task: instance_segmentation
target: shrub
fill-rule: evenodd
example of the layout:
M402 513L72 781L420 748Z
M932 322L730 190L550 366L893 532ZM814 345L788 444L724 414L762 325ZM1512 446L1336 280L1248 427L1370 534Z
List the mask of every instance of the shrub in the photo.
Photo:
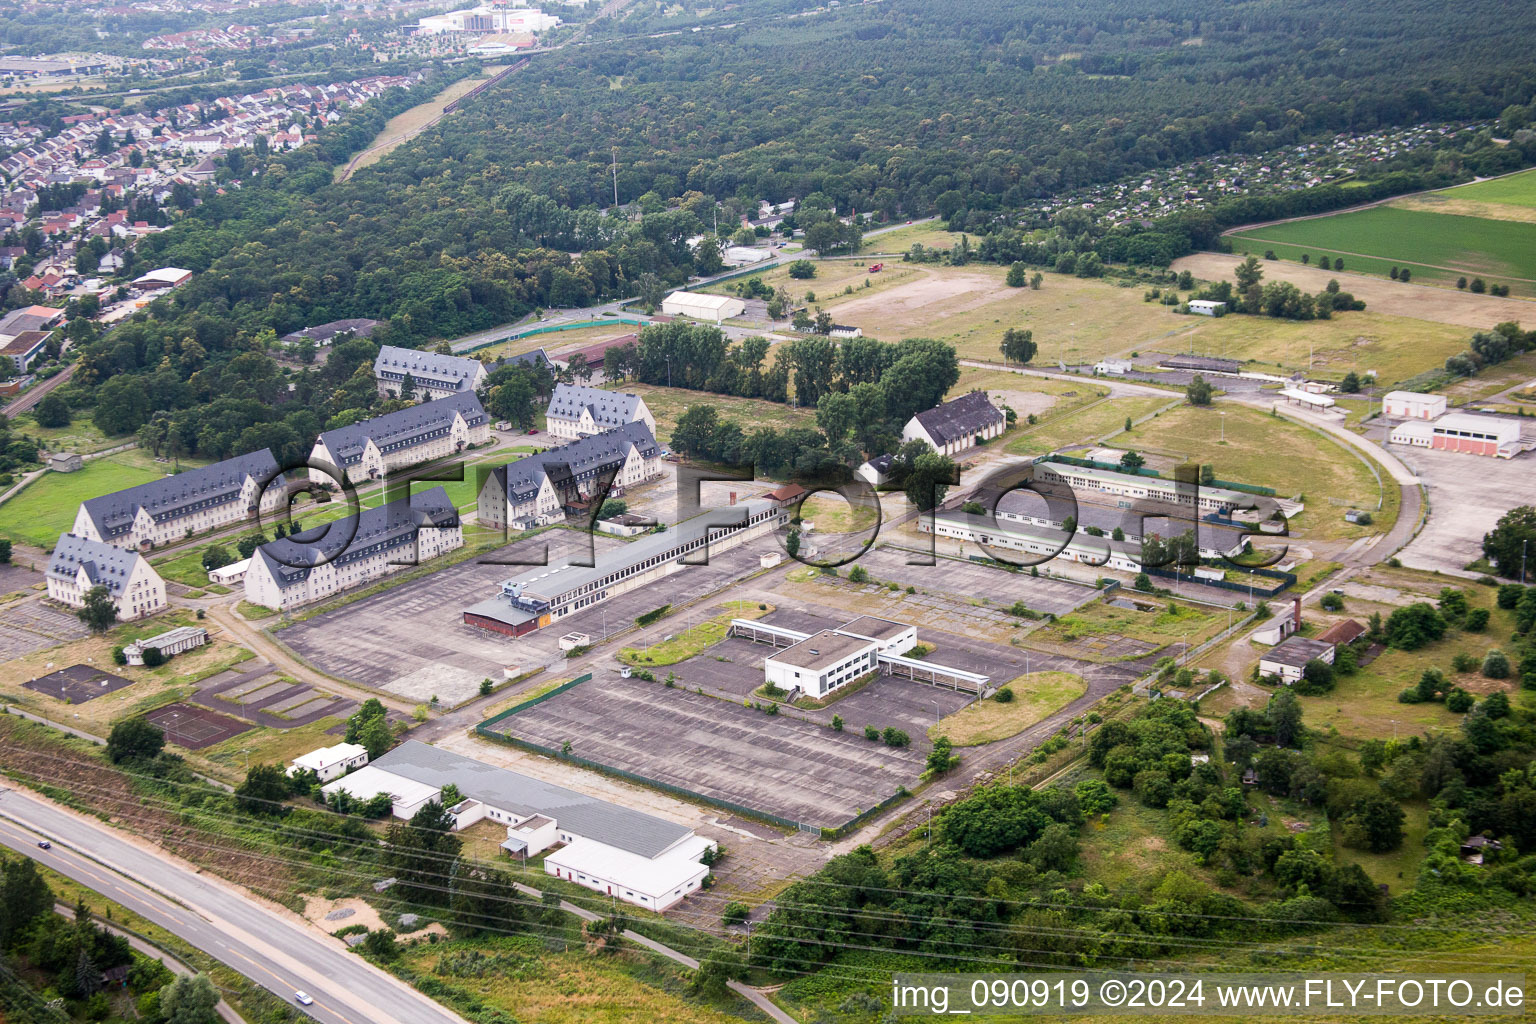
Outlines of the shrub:
M838 732L842 732L844 729L844 721L841 716L835 714L832 719L830 725L833 731Z
M1331 592L1324 595L1319 602L1322 609L1329 611L1341 611L1344 607L1344 603L1343 598L1339 595Z
M878 741L881 735L879 729L871 725L866 725L864 729L864 735L867 740L872 741Z
M112 653L112 657L115 664L120 665L127 665L127 659L123 646L118 646L113 648Z
M1460 687L1456 687L1446 696L1445 705L1447 710L1456 713L1466 713L1473 707L1474 699L1470 693Z
M1501 584L1498 588L1496 600L1499 608L1512 611L1518 604L1523 594L1525 588L1519 584L1511 583L1509 584Z
M667 614L670 609L670 604L666 604L650 611L643 613L634 620L638 626L644 627L654 623Z
M881 735L884 742L887 746L899 748L910 746L910 738L907 733L894 727L887 727Z
M1472 632L1481 632L1485 630L1490 618L1490 610L1483 608L1474 608L1468 612L1464 625L1465 630Z
M855 565L850 571L848 575L849 582L860 583L868 582L869 577L867 571L861 566Z
M1510 664L1507 656L1497 648L1489 650L1482 663L1482 673L1485 677L1495 679L1505 679L1510 677Z
M1016 696L1010 688L1006 686L1001 688L993 695L993 699L997 702L1003 704L1009 703L1013 701Z
M1476 670L1480 663L1472 654L1465 652L1459 652L1452 658L1452 669L1458 673L1464 673Z
M746 904L739 901L730 901L723 908L721 918L723 925L728 927L740 924L747 920L751 909Z

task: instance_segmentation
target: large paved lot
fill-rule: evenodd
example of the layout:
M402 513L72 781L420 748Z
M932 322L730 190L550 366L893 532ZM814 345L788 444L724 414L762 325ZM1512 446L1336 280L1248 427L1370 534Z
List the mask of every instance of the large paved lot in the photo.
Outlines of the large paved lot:
M275 634L302 657L326 673L423 702L435 694L450 706L474 694L484 677L499 681L507 666L530 668L547 663L559 650L554 630L519 641L463 624L462 609L491 595L503 579L522 571L523 567L470 560L293 626ZM540 558L547 542L551 562L574 550L583 539L570 531L554 530L498 550L497 558ZM599 553L621 542L602 535L595 540Z
M44 604L39 598L28 598L13 603L0 610L0 660L10 660L72 640L81 639L89 635L89 630L74 613Z
M1026 573L1013 573L994 567L940 557L935 565L911 565L907 560L925 557L911 551L888 547L867 552L857 563L877 579L913 585L919 589L968 598L983 598L1006 609L1019 599L1036 611L1063 615L1098 596L1093 588L1065 581L1030 576ZM910 538L902 537L900 543L907 544Z
M1481 539L1508 509L1524 504L1536 504L1536 452L1508 460L1398 446L1389 449L1418 474L1428 488L1429 519L1421 532L1400 554L1401 561L1410 567L1460 573L1466 564L1482 556Z
M926 745L915 736L912 748L894 749L847 731L841 733L784 715L770 716L730 701L608 673L502 722L502 731L553 750L570 741L574 755L650 779L806 824L836 826L895 793L899 786L914 784L922 771Z

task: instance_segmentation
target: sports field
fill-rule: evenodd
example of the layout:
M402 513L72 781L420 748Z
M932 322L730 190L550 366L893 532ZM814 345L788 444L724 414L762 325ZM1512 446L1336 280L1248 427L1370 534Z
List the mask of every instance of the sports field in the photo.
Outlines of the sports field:
M1416 281L1445 284L1467 275L1510 284L1512 293L1529 295L1536 291L1536 223L1427 210L1422 196L1413 206L1392 204L1329 216L1251 228L1230 234L1234 250L1262 255L1269 250L1282 259L1299 261L1306 254L1315 263L1320 257L1343 258L1348 271L1387 275L1393 266L1410 268ZM1520 185L1503 179L1484 185L1502 185L1507 194L1520 195Z

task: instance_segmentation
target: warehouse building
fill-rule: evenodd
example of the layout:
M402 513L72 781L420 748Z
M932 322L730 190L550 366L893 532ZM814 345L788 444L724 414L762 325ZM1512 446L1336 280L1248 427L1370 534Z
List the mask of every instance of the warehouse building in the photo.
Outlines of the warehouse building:
M902 436L903 443L921 439L941 454L952 455L972 447L981 441L1001 435L1006 428L1006 416L992 404L983 391L973 391L965 395L917 414L904 425Z
M1215 512L1196 520L1186 511L1168 505L1165 512L1159 503L1148 501L1131 508L1114 507L1089 502L1075 503L1070 513L1064 508L1052 509L1043 496L1037 492L1014 489L995 497L979 493L973 499L992 511L1000 524L1015 523L1063 531L1067 524L1062 512L1074 516L1077 532L1087 537L1100 536L1112 539L1118 529L1121 540L1139 546L1145 534L1166 538L1196 531L1200 556L1211 558L1233 555L1241 550L1252 531L1221 521Z
M311 604L373 581L395 571L440 557L464 545L457 511L441 486L392 502L258 547L243 580L246 600L262 607L284 610Z
M568 440L594 435L633 423L643 423L654 436L656 421L641 396L579 385L562 383L556 386L546 412L547 429L553 436Z
M1064 484L1076 491L1096 492L1114 497L1122 507L1128 507L1128 500L1150 500L1185 509L1195 508L1202 513L1215 512L1225 514L1236 508L1252 506L1256 497L1235 490L1209 485L1199 485L1168 478L1146 476L1093 467L1084 467L1056 462L1040 461L1034 467L1036 480Z
M10 364L6 369L21 374L28 372L34 362L42 355L51 336L52 331L24 331L7 340L0 339L0 358Z
M46 575L48 597L77 610L84 607L86 594L96 586L106 587L119 620L126 621L157 613L167 607L165 583L141 553L67 533L60 536L52 553Z
M286 506L286 482L270 449L264 449L207 466L188 470L83 502L80 506L71 533L124 548L149 549L199 533L255 518L259 510L268 515Z
M729 296L677 291L663 299L662 314L669 316L681 316L718 323L743 315L746 305L741 299Z
M1433 449L1504 458L1511 458L1521 450L1521 425L1516 419L1467 413L1448 413L1433 422L1431 444Z
M607 494L613 497L621 496L625 490L660 476L661 449L645 422L635 421L599 434L583 437L560 448L549 449L495 468L483 483L478 497L477 518L480 523L499 529L529 529L561 520L566 506L575 501L585 501L603 493L604 482L609 480Z
M1383 398L1382 412L1387 418L1432 420L1444 415L1447 410L1447 399L1443 395L1405 391L1390 391Z
M572 565L569 561L553 566L538 566L501 583L498 594L464 610L464 623L516 638L543 627L567 615L665 577L683 568L684 556L707 557L767 533L787 522L788 516L778 502L768 499L754 499L724 508L712 509L663 531L632 542L598 557L594 567Z
M947 510L931 516L918 516L917 527L921 532L930 532L937 536L1017 552L1024 556L1016 560L1022 564L1036 564L1057 558L1129 572L1142 571L1139 545L1112 543L1107 540L1078 533L1069 536L1064 530L997 521L993 517L954 510Z
M489 440L490 427L487 415L475 393L462 393L321 433L311 454L310 463L337 467L352 482L381 478L388 472L454 454Z
M406 377L410 377L416 398L437 399L479 390L488 374L485 365L476 359L428 352L386 345L381 347L374 364L374 374L379 392L390 397L401 397Z
M407 819L451 783L465 799L448 809L457 830L486 819L506 827L507 839L500 845L510 855L522 860L559 846L543 858L546 873L656 912L666 910L702 887L709 870L700 859L717 844L679 824L416 741L406 741L368 765L324 787L326 795L343 790L362 802L384 792L391 796L394 816Z

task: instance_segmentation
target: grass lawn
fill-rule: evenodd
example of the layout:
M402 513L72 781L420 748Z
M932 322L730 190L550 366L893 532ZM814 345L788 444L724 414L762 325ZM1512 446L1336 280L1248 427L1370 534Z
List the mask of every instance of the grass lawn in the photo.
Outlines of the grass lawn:
M23 414L25 418L17 426L27 434L43 442L50 451L67 451L84 455L114 447L132 441L130 437L110 438L101 432L84 411L75 414L71 423L63 427L48 428L37 426L31 414Z
M817 534L844 534L857 533L871 529L879 519L879 512L874 504L853 504L837 492L818 492L805 500L800 507L800 515L803 520L813 523Z
M938 725L929 728L930 740L942 735L949 737L955 746L974 746L994 742L1015 735L1059 710L1084 693L1087 686L1079 675L1057 671L1042 671L1019 677L1007 685L1016 696L1012 702L1000 703L992 699L980 700L943 719Z
M1186 352L1191 346L1199 354L1256 362L1258 370L1302 371L1319 378L1342 379L1347 373L1374 370L1383 384L1390 384L1442 365L1446 359L1466 349L1471 333L1466 327L1367 311L1341 313L1328 320L1292 321L1256 316L1205 317L1183 340Z
M1424 801L1400 802L1405 815L1403 825L1404 838L1400 846L1395 850L1379 854L1344 846L1335 839L1333 850L1337 862L1341 864L1358 864L1375 884L1388 886L1393 895L1400 894L1413 887L1417 876L1419 863L1425 855L1423 841L1428 828L1428 807Z
M233 782L244 778L247 764L273 763L285 765L301 754L339 742L336 736L327 736L326 731L343 721L337 717L326 717L315 722L285 730L266 727L258 727L207 748L186 755L189 759L206 761L210 769L209 773Z
M717 409L722 420L734 420L748 433L759 427L783 428L815 425L815 409L795 409L788 405L758 399L727 396L678 388L656 387L635 382L612 388L641 395L656 419L658 439L670 440L678 420L692 405L708 405Z
M776 290L782 286L797 302L805 301L808 294L816 296L812 303L829 307L850 287L856 296L868 296L920 278L921 273L915 265L886 262L886 270L875 274L868 274L869 262L862 260L812 260L817 272L812 279L797 279L790 277L786 264L767 269L756 275L747 275L708 286L702 291L721 294L739 294L743 286L754 277L761 279L769 288Z
M407 946L401 964L422 978L432 977L466 991L516 1019L551 1024L627 1024L634 1021L664 1021L673 1024L740 1024L744 1005L731 995L721 1009L683 994L691 971L630 947L614 955L600 956L586 953L579 941L563 952L549 952L543 939L535 935ZM477 977L438 976L435 972L446 954L471 950L505 958L506 966Z
M1486 181L1444 189L1435 194L1453 198L1512 205L1536 209L1536 168Z
M1144 611L1122 608L1099 601L1083 606L1032 635L1033 640L1069 643L1084 638L1116 634L1148 643L1162 645L1187 639L1193 647L1226 625L1227 618L1211 610L1170 601L1159 601L1157 611Z
M79 504L85 500L144 483L163 475L163 470L153 470L138 464L136 460L126 462L113 456L87 462L81 470L69 474L46 473L0 507L0 536L51 550L59 535L73 528Z
M1069 445L1094 443L1099 437L1123 429L1126 418L1134 420L1183 400L1171 393L1168 397L1132 396L1099 401L1064 414L1049 415L1038 425L1017 427L1006 448L1009 453L1020 455L1040 455ZM1116 446L1137 447L1128 443L1123 445L1117 439ZM1093 386L1084 384L1084 391Z
M645 648L625 647L618 654L619 661L638 666L663 666L676 664L694 657L726 637L731 619L736 618L757 619L771 612L774 606L751 601L737 600L721 604L722 612L664 641Z
M1187 461L1212 464L1217 479L1272 487L1282 498L1302 494L1309 508L1290 522L1291 531L1329 538L1352 539L1389 530L1397 515L1398 493L1395 487L1386 488L1387 504L1377 509L1384 492L1373 474L1354 454L1322 433L1283 419L1246 408L1227 407L1223 418L1216 409L1185 405L1163 414L1114 439L1116 446ZM1368 527L1344 523L1342 516L1348 506L1370 510L1375 522Z
M1297 259L1305 252L1318 256L1344 254L1349 271L1386 275L1392 266L1409 266L1417 277L1453 281L1460 275L1476 275L1515 282L1513 290L1529 295L1536 277L1536 253L1531 226L1514 221L1424 211L1393 206L1380 206L1330 216L1259 227L1230 236L1235 252L1262 252L1271 248L1280 258Z
M896 253L899 260L901 254L909 252L914 244L920 244L926 249L948 250L958 243L963 233L951 232L942 227L942 221L929 221L921 223L906 225L865 240L861 248L865 253ZM978 239L971 237L971 245L975 245Z

